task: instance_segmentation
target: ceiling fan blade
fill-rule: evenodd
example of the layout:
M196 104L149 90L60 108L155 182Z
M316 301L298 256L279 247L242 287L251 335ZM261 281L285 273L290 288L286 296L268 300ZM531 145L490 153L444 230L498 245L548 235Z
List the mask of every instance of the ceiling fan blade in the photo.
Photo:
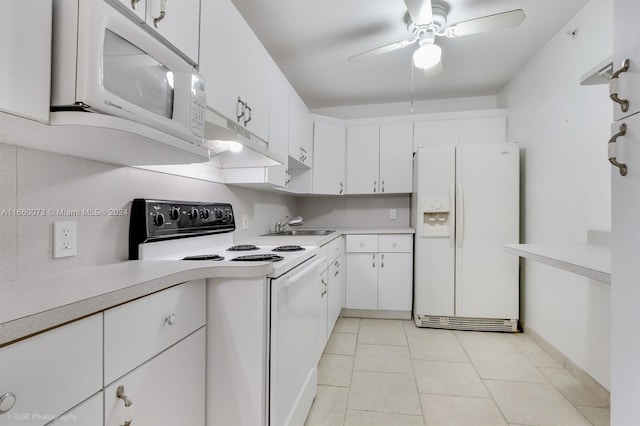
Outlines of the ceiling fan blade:
M499 29L516 27L520 25L526 16L522 9L517 9L497 14L490 15L457 23L447 27L444 34L448 37L456 37L491 31Z
M406 40L400 41L383 46L360 53L349 57L348 60L350 62L355 62L366 59L393 51L399 49L406 47L416 42L417 38L413 40Z
M432 7L431 0L404 0L406 6L410 16L413 23L419 26L431 24L433 22Z

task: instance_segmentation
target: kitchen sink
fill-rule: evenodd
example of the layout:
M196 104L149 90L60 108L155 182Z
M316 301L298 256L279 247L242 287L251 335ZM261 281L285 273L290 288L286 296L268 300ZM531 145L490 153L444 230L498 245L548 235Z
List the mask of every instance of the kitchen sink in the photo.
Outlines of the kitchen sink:
M260 235L263 236L322 236L330 234L336 231L334 230L289 230L283 232L275 233L271 233Z

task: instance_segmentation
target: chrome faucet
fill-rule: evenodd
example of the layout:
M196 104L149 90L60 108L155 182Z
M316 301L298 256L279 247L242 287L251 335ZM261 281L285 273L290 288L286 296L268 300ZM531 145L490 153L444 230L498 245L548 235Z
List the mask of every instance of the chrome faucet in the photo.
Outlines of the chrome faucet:
M275 223L275 233L281 233L285 232L286 226L299 226L303 224L303 218L300 216L288 217L288 216L283 219Z

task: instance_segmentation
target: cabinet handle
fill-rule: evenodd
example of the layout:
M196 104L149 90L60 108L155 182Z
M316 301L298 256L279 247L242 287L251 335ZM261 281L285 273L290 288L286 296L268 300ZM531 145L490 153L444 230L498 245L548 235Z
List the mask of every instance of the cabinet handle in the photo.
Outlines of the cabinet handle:
M133 10L137 9L137 6L140 0L131 0L131 7Z
M382 180L381 185L381 192L385 193L383 192L385 192L384 185L384 180Z
M626 176L628 171L626 164L617 161L617 138L626 134L627 128L626 123L622 123L619 128L619 132L612 136L608 143L608 154L610 163L618 168L621 176Z
M340 187L339 194L342 194L343 192L343 186L344 186L342 182L340 182Z
M334 276L335 276L339 275L340 271L339 269L334 272Z
M159 26L160 21L165 18L166 14L166 0L161 0L160 3L160 15L156 17L153 19L154 27L158 28Z
M247 104L245 104L246 106L246 110L248 111L248 115L245 116L244 124L245 128L250 121L251 121L252 117L252 111L251 107Z
M238 101L236 105L236 114L237 122L240 122L240 119L245 116L246 103L239 97L238 96Z
M8 412L12 409L15 404L16 400L16 397L14 393L8 392L1 396L0 397L0 414L4 414Z
M322 284L326 287L327 287L327 284L325 280L323 279L321 279Z
M116 391L116 396L124 401L125 411L125 420L123 426L130 426L133 420L132 417L132 409L131 407L133 404L132 400L125 394L124 386L120 385Z
M376 257L376 256L374 253L372 256L372 267L375 268L376 266L376 261L375 263Z
M169 325L173 325L176 321L176 316L175 314L171 314L165 318L165 322Z
M376 187L377 185L377 181L374 181L373 186L373 192L375 193L377 192L377 188Z
M384 254L381 254L381 268L384 268Z
M327 292L327 290L325 290L321 293L321 297L325 297L324 296Z
M630 60L626 58L623 62L622 67L612 75L609 85L610 93L610 97L612 100L620 105L622 112L627 112L629 108L629 104L628 100L620 99L618 94L619 88L619 75L624 72L628 72L630 65Z

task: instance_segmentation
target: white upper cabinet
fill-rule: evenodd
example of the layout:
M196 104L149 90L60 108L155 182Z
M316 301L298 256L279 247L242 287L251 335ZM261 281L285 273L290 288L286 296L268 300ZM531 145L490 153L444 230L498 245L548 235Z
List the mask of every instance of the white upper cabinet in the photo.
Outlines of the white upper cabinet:
M506 142L506 116L492 116L490 117L482 117L464 118L459 120L459 145L482 144L494 144Z
M133 19L158 35L188 58L191 63L198 65L200 28L200 0L107 0L124 11Z
M147 26L156 32L188 57L194 64L198 64L200 18L200 0L146 0L146 17L145 21Z
M290 96L289 121L289 151L290 163L289 165L291 169L308 169L312 163L313 138L312 121L311 114L304 103L294 91L291 91Z
M347 194L370 194L379 192L380 187L379 178L379 125L369 125L355 126L347 128Z
M49 115L51 86L50 82L51 72L52 16L52 0L47 0L26 2L21 0L2 1L2 13L0 13L0 57L2 61L0 68L0 111L48 123Z
M345 126L340 124L320 122L316 121L314 124L313 170L313 194L330 194L341 195L345 193Z
M414 144L413 148L414 152L420 147L435 146L456 146L458 142L458 137L459 133L458 126L458 120L454 119L448 119L444 120L434 120L422 121L414 123Z
M200 72L206 80L207 105L216 110L266 141L269 136L269 84L264 79L268 75L269 57L265 49L230 0L202 1L201 16L200 51Z
M269 69L272 71L273 75L271 79L270 107L269 122L269 150L285 160L288 158L289 148L289 128L290 124L289 105L290 101L289 96L289 85L287 80L274 63ZM279 187L286 187L289 180L289 172L287 162L282 165L268 167L265 175L268 182Z
M347 194L402 193L411 193L412 186L413 124L408 122L402 123L365 125L348 127L347 132Z
M379 173L380 181L380 192L385 193L412 193L413 145L413 123L404 123L384 124L380 126L380 169Z

